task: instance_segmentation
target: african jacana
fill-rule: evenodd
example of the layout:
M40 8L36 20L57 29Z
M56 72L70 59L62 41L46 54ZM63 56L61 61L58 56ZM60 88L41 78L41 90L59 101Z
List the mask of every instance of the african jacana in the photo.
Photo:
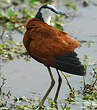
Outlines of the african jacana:
M69 36L66 32L62 32L62 31L55 28L47 24L44 20L43 15L42 17L42 12L44 9L48 9L52 11L57 14L60 14L65 15L65 13L59 11L54 8L53 6L49 5L43 5L43 6L39 8L38 12L34 18L29 18L27 21L26 26L26 30L23 41L25 47L28 52L32 58L33 58L39 62L43 64L48 68L49 74L51 78L51 84L48 90L45 95L41 101L42 106L43 105L46 98L49 94L55 83L55 81L52 74L50 67L56 68L58 76L59 76L59 82L57 90L55 95L54 100L56 103L58 96L62 80L58 70L72 74L77 75L83 76L86 74L84 66L82 65L77 56L76 52L74 52L74 49L81 45L80 44L77 40L76 40Z

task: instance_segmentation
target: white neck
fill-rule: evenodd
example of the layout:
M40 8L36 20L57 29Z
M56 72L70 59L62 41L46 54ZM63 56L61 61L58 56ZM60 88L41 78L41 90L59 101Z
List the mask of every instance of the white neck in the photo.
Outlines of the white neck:
M50 24L51 19L53 14L55 13L51 12L51 10L47 9L43 9L41 13L42 13L42 18L43 16L44 22L47 22L45 23Z

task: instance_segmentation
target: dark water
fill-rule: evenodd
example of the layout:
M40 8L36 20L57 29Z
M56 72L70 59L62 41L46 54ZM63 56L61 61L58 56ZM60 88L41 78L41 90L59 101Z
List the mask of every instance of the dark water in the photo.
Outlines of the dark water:
M47 69L41 64L32 59L30 60L32 61L28 62L24 61L22 58L18 60L16 59L14 60L4 64L1 69L1 71L3 74L7 79L6 83L5 88L11 90L12 95L15 96L19 96L36 97L41 97L44 95L50 84L50 78ZM75 37L76 39L82 41L86 41L83 43L81 43L81 47L80 47L77 49L76 50L79 56L83 63L84 55L87 55L92 58L92 61L90 61L90 64L93 60L93 63L97 61L97 13L97 6L90 5L86 8L80 7L76 13L77 15L76 17L65 20L63 21L66 22L68 21L68 23L64 25L64 31ZM80 87L83 87L82 78L83 77L72 75L68 78L73 88L78 89L80 89ZM66 98L68 93L69 93L69 89L67 85L64 77L62 75L63 81L59 96L59 100L62 99ZM54 96L55 90L56 92L57 82L57 75L55 69L52 69L53 74L55 79L56 79L56 84L49 96L49 98ZM23 35L16 32L13 32L13 35L15 39L15 41L22 41L23 37ZM92 67L88 66L86 80L87 78L87 83L91 75L89 75ZM76 104L78 105L73 105L71 110L80 110L81 108L80 109L81 104ZM88 47L88 43L86 42L90 42L90 47ZM58 5L61 6L61 3Z

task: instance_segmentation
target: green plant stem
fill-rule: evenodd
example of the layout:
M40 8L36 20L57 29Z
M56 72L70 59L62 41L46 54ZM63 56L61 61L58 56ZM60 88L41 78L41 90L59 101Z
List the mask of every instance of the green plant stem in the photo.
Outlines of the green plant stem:
M67 82L67 86L68 85L71 92L74 93L74 91L69 82L65 74L61 71L61 72L65 78Z

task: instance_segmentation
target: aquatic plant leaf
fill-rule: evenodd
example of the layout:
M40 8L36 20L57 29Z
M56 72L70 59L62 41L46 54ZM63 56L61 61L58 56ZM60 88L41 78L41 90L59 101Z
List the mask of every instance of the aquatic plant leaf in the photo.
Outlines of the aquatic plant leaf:
M66 6L70 7L71 5L71 1L67 0L66 1Z
M8 110L8 108L6 107L1 107L0 110Z
M72 7L76 12L77 8L77 4L75 2L72 6Z
M62 26L59 22L56 22L55 26L58 30L59 29L63 31L64 30Z
M13 9L12 8L8 8L8 17L12 17L14 13Z
M70 107L65 106L67 107L64 109L69 110L72 108Z
M7 24L6 22L6 26L8 29L12 29L14 27L13 23L9 22Z
M33 4L35 1L36 0L29 0L29 3Z

